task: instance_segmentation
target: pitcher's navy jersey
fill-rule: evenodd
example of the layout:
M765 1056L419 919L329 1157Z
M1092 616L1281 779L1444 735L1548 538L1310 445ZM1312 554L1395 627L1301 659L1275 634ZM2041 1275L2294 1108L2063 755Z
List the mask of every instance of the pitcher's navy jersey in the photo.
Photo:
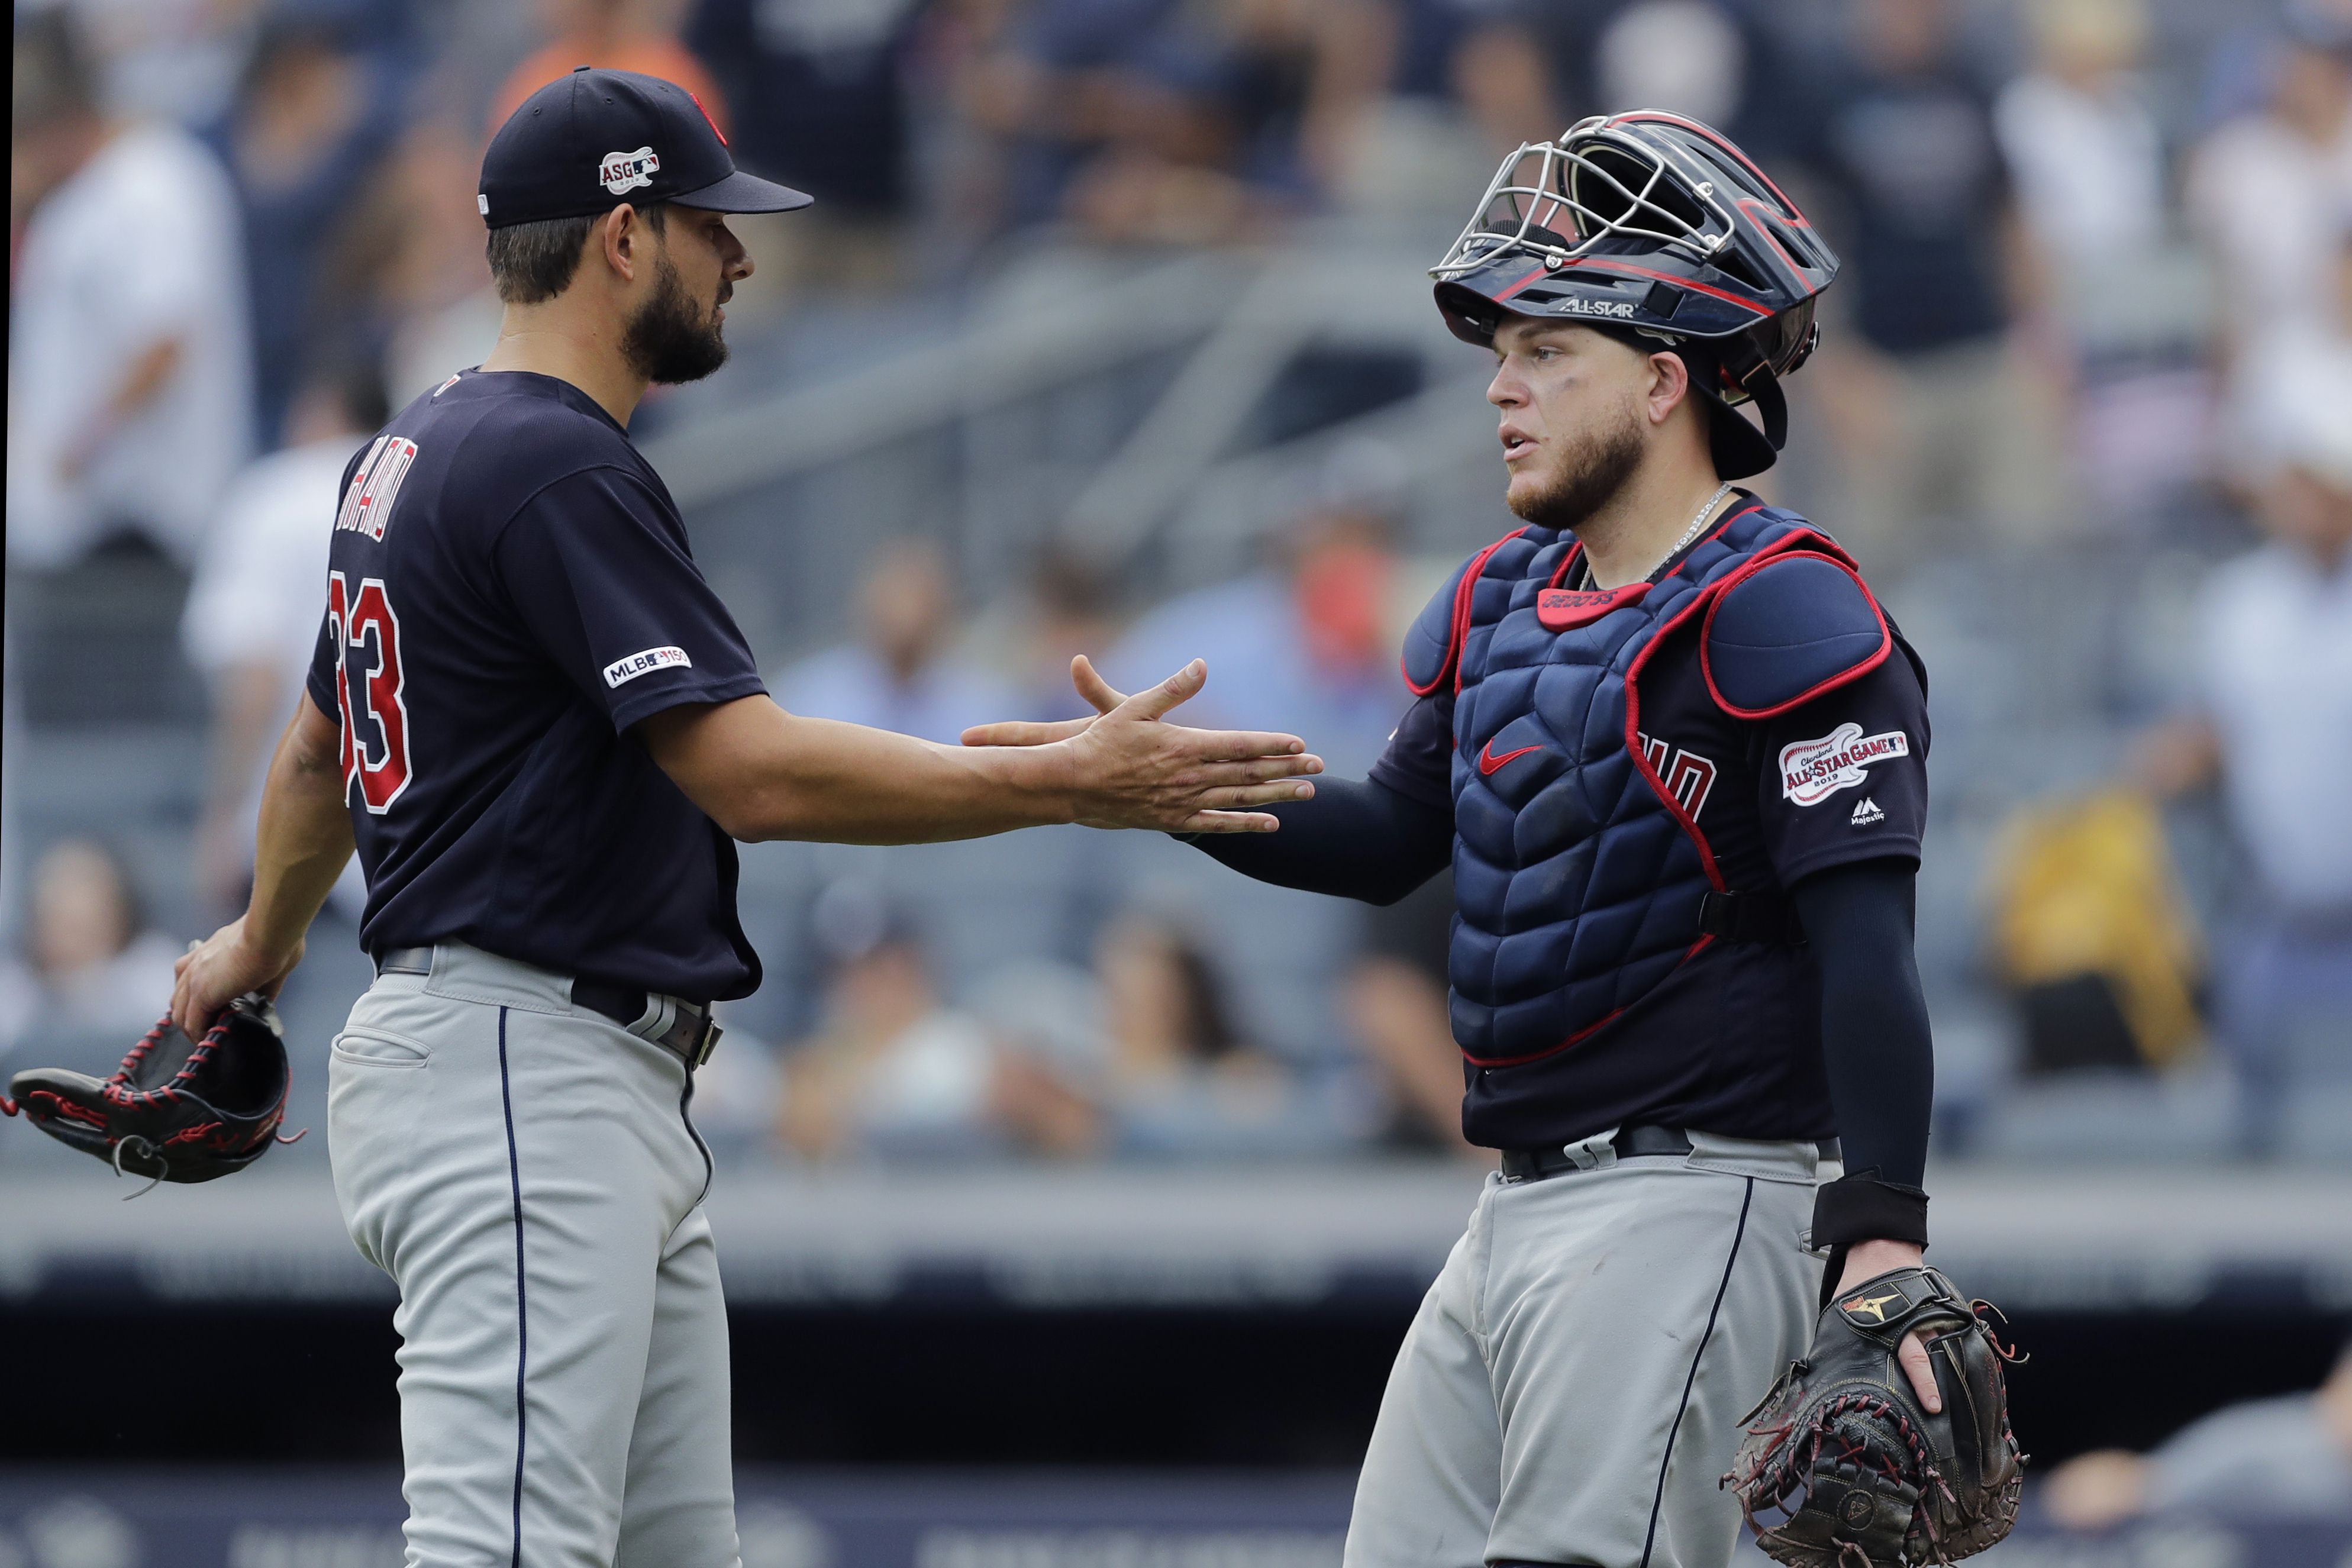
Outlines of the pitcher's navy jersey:
M470 371L409 405L352 461L332 536L327 611L308 686L312 700L341 725L346 789L369 892L361 940L371 952L452 939L563 973L707 1001L749 994L761 971L737 918L735 846L656 766L629 727L673 705L726 701L764 690L744 637L696 565L672 499L617 423L577 387L537 374Z
M1923 677L1906 646L1864 677L1772 718L1748 721L1727 714L1706 689L1696 624L1668 634L1642 678L1641 741L1659 776L1696 822L1729 889L1777 892L1829 868L1882 857L1917 864L1926 818L1928 732ZM1717 941L1693 956L1615 1021L1573 1047L1517 1065L1468 1068L1463 1127L1471 1142L1497 1148L1555 1145L1613 1126L1648 1122L1765 1140L1824 1138L1835 1131L1821 1048L1820 973L1804 948ZM1407 712L1370 776L1391 790L1450 811L1454 702L1449 689L1421 700ZM1510 752L1481 765L1509 766ZM1721 1026L1734 1012L1741 1027Z

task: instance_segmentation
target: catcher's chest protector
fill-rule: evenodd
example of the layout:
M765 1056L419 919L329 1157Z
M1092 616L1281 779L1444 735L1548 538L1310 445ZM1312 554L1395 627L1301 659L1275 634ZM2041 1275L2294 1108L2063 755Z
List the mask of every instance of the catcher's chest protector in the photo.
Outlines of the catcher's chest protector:
M1530 525L1475 556L1423 615L1406 642L1405 679L1419 696L1453 687L1455 917L1449 961L1454 1037L1473 1063L1499 1067L1573 1046L1645 995L1712 939L1699 932L1701 900L1725 885L1703 834L1661 777L1664 747L1647 756L1640 737L1642 669L1663 638L1706 613L1737 582L1794 550L1827 557L1850 573L1852 559L1800 516L1750 502L1717 526L1664 581L1601 593L1562 590L1579 556L1573 535ZM1738 718L1763 717L1721 697L1717 700Z

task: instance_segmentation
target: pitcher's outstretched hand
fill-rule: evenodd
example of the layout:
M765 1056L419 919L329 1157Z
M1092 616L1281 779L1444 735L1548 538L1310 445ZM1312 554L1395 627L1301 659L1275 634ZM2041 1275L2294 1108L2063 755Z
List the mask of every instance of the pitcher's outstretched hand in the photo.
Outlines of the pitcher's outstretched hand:
M1095 718L1049 723L1009 722L973 727L961 736L964 745L1067 746L1076 777L1079 821L1093 826L1153 828L1176 832L1275 831L1279 821L1252 807L1311 797L1314 786L1304 780L1324 767L1297 737L1272 732L1196 730L1165 721L1165 714L1200 691L1207 679L1204 661L1195 659L1164 681L1129 697L1108 686L1082 654L1073 660L1073 681L1097 711Z

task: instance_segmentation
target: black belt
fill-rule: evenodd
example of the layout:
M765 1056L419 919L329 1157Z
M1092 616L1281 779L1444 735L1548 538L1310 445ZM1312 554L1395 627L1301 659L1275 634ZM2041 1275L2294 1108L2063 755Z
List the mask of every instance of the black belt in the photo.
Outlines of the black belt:
M651 994L644 989L625 987L579 978L572 982L571 995L573 1004L589 1008L677 1055L690 1071L709 1060L723 1031L712 1019L710 1005ZM434 950L428 946L388 950L374 960L378 973L430 974ZM643 1034L638 1026L654 1021L647 1016L656 1004L667 1005L673 1016L658 1034Z
M1597 1153L1583 1143L1532 1149L1507 1149L1501 1151L1501 1173L1512 1182L1537 1180L1596 1168L1600 1163ZM1663 1126L1637 1125L1620 1129L1608 1143L1619 1158L1647 1156L1684 1156L1692 1153L1695 1145L1682 1131ZM1819 1158L1824 1162L1842 1159L1838 1139L1827 1139L1816 1142Z

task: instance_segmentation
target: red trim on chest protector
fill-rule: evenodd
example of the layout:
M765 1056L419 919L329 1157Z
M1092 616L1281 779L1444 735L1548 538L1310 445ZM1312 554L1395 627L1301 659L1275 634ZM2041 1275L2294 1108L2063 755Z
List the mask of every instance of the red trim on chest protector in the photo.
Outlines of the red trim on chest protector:
M1700 632L1700 664L1704 680L1710 696L1727 715L1746 721L1759 721L1777 717L1872 672L1885 661L1893 649L1893 637L1882 606L1843 551L1833 554L1814 549L1781 550L1744 562L1713 592ZM1828 678L1781 703L1759 710L1742 709L1730 702L1718 689L1712 669L1709 647L1714 618L1733 587L1766 566L1792 559L1822 560L1846 573L1862 592L1879 626L1880 640L1877 651L1857 665Z
M1627 668L1624 679L1626 720L1624 740L1632 763L1696 847L1711 886L1717 891L1728 890L1707 841L1692 813L1685 809L1651 763L1639 741L1640 701L1638 678L1644 667L1675 630L1695 615L1717 603L1724 584L1708 584L1696 589L1686 603L1656 627ZM1837 548L1826 537L1810 529L1795 531L1766 545L1730 575L1733 580L1760 561L1777 559L1796 547L1815 541ZM1695 954L1709 939L1703 935L1690 952Z
M1469 625L1474 588L1495 552L1527 531L1525 524L1492 542L1471 560L1456 586L1448 645L1439 668L1425 686L1413 680L1408 661L1401 659L1400 667L1406 688L1420 699L1431 696L1444 685L1449 673L1453 673L1455 694L1460 690L1460 660Z

